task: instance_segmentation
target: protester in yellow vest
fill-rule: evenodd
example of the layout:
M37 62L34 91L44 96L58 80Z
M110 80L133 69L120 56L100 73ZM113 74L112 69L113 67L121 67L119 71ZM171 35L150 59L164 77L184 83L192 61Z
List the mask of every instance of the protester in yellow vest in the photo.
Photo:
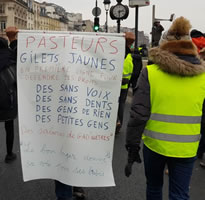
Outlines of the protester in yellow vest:
M125 53L125 57L123 67L123 74L122 79L121 90L119 100L118 116L116 128L116 134L118 134L122 125L123 121L123 116L125 104L126 99L128 91L128 86L133 70L133 59L132 57L130 48L134 41L135 41L135 37L134 33L130 32L126 32L125 34L126 46Z
M141 159L139 154L141 138L144 140L143 153L146 181L147 185L146 194L146 200L162 200L163 179L165 166L168 166L169 174L169 200L189 200L189 186L200 138L200 128L202 123L204 124L203 104L205 97L205 62L197 56L197 50L189 35L191 27L189 20L183 17L179 17L174 21L169 30L164 33L160 41L159 47L152 48L149 52L149 59L154 63L143 69L139 78L133 101L131 108L130 117L127 127L126 138L126 147L128 151L128 163L125 168L125 175L129 177L132 171L132 164L135 162L141 163Z

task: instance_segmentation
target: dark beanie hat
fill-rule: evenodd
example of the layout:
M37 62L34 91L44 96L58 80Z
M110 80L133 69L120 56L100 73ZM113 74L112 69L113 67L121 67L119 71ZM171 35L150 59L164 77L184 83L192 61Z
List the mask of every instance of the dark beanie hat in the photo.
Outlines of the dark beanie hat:
M190 34L192 38L203 37L205 37L205 36L201 31L194 29L190 32L192 33Z

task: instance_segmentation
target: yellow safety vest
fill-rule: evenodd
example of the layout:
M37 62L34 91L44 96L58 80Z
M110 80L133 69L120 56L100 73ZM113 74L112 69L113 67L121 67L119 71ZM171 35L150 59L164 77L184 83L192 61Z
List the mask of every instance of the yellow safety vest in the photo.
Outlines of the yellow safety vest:
M133 59L131 53L129 53L126 57L124 61L123 68L123 79L127 79L130 80L131 78L131 76L133 72ZM125 85L121 85L121 89L126 89L128 88L128 84L123 84Z
M142 47L138 47L138 49L141 55L142 55L142 51L141 53Z
M151 115L146 125L143 135L144 144L151 150L164 156L185 158L197 156L196 154L200 138L200 129L203 103L205 96L205 73L195 76L185 77L177 75L171 75L162 71L156 64L147 66L148 72L148 78L150 85L151 114Z

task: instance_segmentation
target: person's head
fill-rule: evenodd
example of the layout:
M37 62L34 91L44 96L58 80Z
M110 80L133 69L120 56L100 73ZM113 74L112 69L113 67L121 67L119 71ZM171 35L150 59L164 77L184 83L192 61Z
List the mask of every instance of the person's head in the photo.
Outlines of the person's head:
M135 34L132 32L126 32L125 35L126 42L126 46L130 48L133 43L134 43L135 39Z
M179 17L174 21L169 29L163 33L159 42L160 46L161 45L167 42L176 41L191 41L190 33L191 25L188 19L187 19L183 17Z
M8 47L8 40L4 39L6 38L0 37L0 49L7 49Z
M203 37L205 37L203 33L200 31L196 29L193 29L190 34L192 38Z
M196 29L194 29L191 31L191 35L192 41L196 46L198 50L198 53L200 53L200 52L204 47L205 49L205 38L204 34L200 31Z
M17 37L18 29L15 27L7 27L5 31L8 38L10 42L11 42L17 39Z
M156 20L153 25L155 26L159 26L160 25L160 21Z

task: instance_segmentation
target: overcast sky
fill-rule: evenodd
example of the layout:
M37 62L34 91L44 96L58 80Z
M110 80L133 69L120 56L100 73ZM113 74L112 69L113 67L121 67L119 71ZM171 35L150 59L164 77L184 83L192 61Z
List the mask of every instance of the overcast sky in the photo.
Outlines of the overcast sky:
M139 23L138 30L143 31L147 34L149 34L151 30L152 22L152 15L153 5L155 5L155 18L165 19L169 19L171 14L174 13L176 17L184 16L191 21L192 27L201 31L205 33L205 21L204 23L205 15L205 0L150 0L150 6L142 7L139 8ZM82 13L83 20L89 19L93 21L94 17L92 14L92 10L95 6L96 0L36 0L40 2L45 1L50 3L54 3L58 5L63 7L67 12L76 13ZM129 8L129 17L125 20L121 21L121 26L125 26L131 28L135 28L135 8ZM106 18L103 0L97 0L98 4L101 10L100 20L100 24L104 26ZM168 29L171 23L168 21L161 21L161 23L165 29ZM116 21L108 17L108 25L117 25ZM122 4L128 5L129 0L122 0ZM111 0L111 6L117 4L116 0Z

